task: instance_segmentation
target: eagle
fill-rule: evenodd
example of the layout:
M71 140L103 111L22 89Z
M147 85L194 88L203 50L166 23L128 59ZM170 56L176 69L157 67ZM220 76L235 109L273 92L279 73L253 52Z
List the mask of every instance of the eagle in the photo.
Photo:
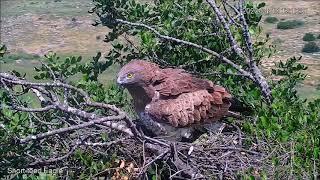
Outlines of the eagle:
M121 68L117 77L117 83L128 90L133 99L134 109L139 116L143 126L150 131L155 136L167 136L169 140L181 140L182 137L189 138L196 129L215 122L226 116L230 115L232 107L232 103L236 101L227 90L223 87L215 84L209 80L198 78L182 69L170 68L160 68L157 64L143 60L132 60Z

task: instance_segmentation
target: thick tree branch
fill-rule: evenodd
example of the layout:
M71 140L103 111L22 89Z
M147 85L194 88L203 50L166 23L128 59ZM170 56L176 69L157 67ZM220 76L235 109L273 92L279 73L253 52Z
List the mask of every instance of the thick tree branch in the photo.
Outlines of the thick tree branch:
M230 65L237 70L237 71L245 76L249 77L250 79L254 80L254 79L251 74L241 68L241 67L234 63L229 59L224 56L223 56L216 52L200 45L187 41L164 35L163 35L158 31L150 26L140 23L135 23L124 20L119 19L115 19L116 22L128 25L138 27L142 27L147 29L151 31L155 34L161 39L169 41L172 41L181 44L193 47L198 49L202 51L210 54L216 57L226 63Z
M129 136L133 136L133 134L130 129L125 126L115 122L111 122L111 120L120 120L124 118L125 116L121 115L123 116L111 116L102 118L98 118L94 120L88 121L90 122L83 123L79 125L71 126L66 128L62 128L51 131L50 131L36 135L31 135L25 138L20 140L20 143L25 143L29 142L33 140L40 140L47 137L54 135L68 132L89 127L96 124L102 124L114 129L127 133Z
M271 95L271 91L269 86L268 83L255 63L253 59L249 59L248 57L245 57L247 63L250 68L250 72L243 69L238 65L231 60L220 54L212 50L198 44L168 36L162 34L154 28L148 25L140 23L135 23L120 19L115 19L116 22L122 24L128 25L130 26L146 28L148 30L152 32L160 38L160 39L168 41L172 41L181 44L193 47L216 57L225 63L228 64L234 68L241 74L254 82L261 90L265 98L268 103L271 103L272 98ZM231 37L229 37L230 43L234 48L238 55L244 55L244 53L235 42L234 38L230 30L230 28L228 24L224 20L225 24L225 31L230 32L226 34ZM249 33L248 29L244 29L247 35ZM207 0L211 2L213 1Z
M231 46L235 52L235 53L239 55L239 57L242 57L244 54L242 50L239 46L234 38L230 29L230 25L229 24L224 17L220 10L216 5L215 1L213 0L206 0L208 3L210 5L217 16L221 24L222 24L227 36Z
M93 125L100 124L125 133L133 137L140 137L140 135L136 129L135 125L131 121L124 112L119 109L113 105L106 104L102 103L91 102L89 96L82 90L70 85L63 83L59 83L55 82L51 83L32 83L25 80L20 79L12 75L5 73L0 73L0 79L1 85L5 87L10 96L12 101L16 100L13 95L11 95L10 88L6 85L10 83L10 87L12 86L19 85L24 86L33 90L36 94L40 101L43 101L44 97L43 95L50 96L49 94L53 94L49 91L54 87L61 88L78 92L85 97L86 101L81 105L111 110L118 115L114 115L105 117L79 109L72 107L67 103L62 103L55 97L41 108L32 108L24 107L15 103L11 106L5 105L1 105L14 110L26 112L46 112L50 110L57 110L90 121L80 124L46 132L41 134L35 135L31 135L25 138L19 142L24 143L34 140L38 140L54 135L72 131L89 127ZM114 121L124 120L127 124L127 126L118 122L114 122Z

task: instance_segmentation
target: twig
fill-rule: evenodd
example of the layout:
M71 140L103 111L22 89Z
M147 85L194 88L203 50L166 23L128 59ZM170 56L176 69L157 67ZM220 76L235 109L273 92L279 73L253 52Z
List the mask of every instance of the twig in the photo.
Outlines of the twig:
M172 37L164 35L163 35L155 29L147 25L139 23L134 23L124 20L120 19L116 19L116 22L133 26L142 27L143 27L151 31L157 35L160 39L164 39L169 41L173 41L177 43L186 45L191 46L198 49L208 53L220 59L226 63L230 65L234 68L239 72L247 76L251 79L253 80L253 77L247 72L227 58L214 51L197 44L179 39Z
M0 73L0 78L4 81L8 82L12 84L19 85L29 86L44 87L61 87L73 90L80 93L83 97L84 95L85 100L89 100L90 99L87 93L82 90L75 87L71 85L58 82L48 83L36 83L28 82L24 80L20 80L11 75L10 75L6 73Z
M39 160L34 162L30 164L30 166L41 165L45 165L60 161L67 158L73 154L78 147L77 143L75 146L73 146L71 150L66 154L60 157L54 158L53 158L46 160L39 161Z
M98 146L109 146L120 143L128 138L121 138L113 141L100 143L94 143L81 141L76 143L76 144L81 145L89 146L93 147Z
M76 130L85 128L96 124L101 124L102 122L104 126L105 125L114 129L116 129L125 133L129 135L129 136L133 136L133 134L130 129L129 129L125 126L115 122L111 122L111 120L115 120L125 118L122 116L108 116L110 117L98 118L82 124L78 125L71 126L66 128L62 128L50 131L36 135L27 136L26 138L20 139L20 143L26 143L33 140L39 140L44 138L50 136Z
M203 149L206 151L213 150L232 150L236 151L245 152L252 154L259 155L261 156L262 154L258 152L247 150L242 148L230 147L210 147L212 148L207 148Z
M146 28L147 30L151 31L161 39L163 40L176 42L176 43L185 45L193 47L202 51L210 54L216 57L223 62L228 64L238 71L238 72L254 82L261 90L268 103L272 103L271 91L269 86L266 80L257 66L254 61L250 59L248 60L241 48L237 44L231 32L228 24L219 10L218 11L214 1L212 0L206 0L213 8L218 15L220 21L224 26L226 32L231 45L234 50L240 57L244 57L249 64L250 68L250 72L243 69L238 65L231 60L220 54L212 50L198 44L168 36L162 34L154 28L145 24L139 23L135 23L120 19L114 19L118 23L128 25L130 26ZM244 32L247 34L250 32L246 31Z
M165 151L154 158L147 163L143 165L141 170L140 170L139 174L143 174L148 170L149 166L153 164L154 162L163 158L169 151L170 150L167 150Z
M208 3L210 5L217 16L220 22L223 26L223 27L226 32L229 42L235 53L242 57L244 54L242 50L237 43L234 38L230 29L230 26L219 9L214 1L215 0L206 0Z
M187 171L191 169L189 168L185 169L183 169L179 170L173 174L169 177L170 180L180 173L184 171Z

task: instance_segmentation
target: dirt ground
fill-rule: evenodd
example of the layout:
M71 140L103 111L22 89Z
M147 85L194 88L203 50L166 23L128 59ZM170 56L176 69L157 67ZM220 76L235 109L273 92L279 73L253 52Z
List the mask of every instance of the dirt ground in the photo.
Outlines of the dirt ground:
M264 68L269 69L274 67L275 62L279 62L281 60L285 60L293 56L302 56L302 63L309 67L306 72L308 75L306 80L304 84L300 89L303 94L308 97L316 96L320 98L320 91L315 88L316 86L320 86L320 53L302 53L301 51L305 43L302 39L305 33L312 33L316 35L320 35L320 1L318 0L263 0L267 5L264 11L262 11L265 18L269 16L277 17L280 20L300 20L304 22L304 26L298 28L285 30L281 30L276 28L276 24L262 23L265 32L270 33L273 43L277 45L278 52L270 58L264 60L263 64ZM320 41L318 40L316 42L320 47Z
M95 27L91 25L94 22L95 16L87 13L91 6L90 1L82 1L86 4L81 7L76 4L72 4L72 0L68 3L49 1L47 3L39 1L26 1L12 0L22 4L19 6L13 6L11 0L10 2L2 3L2 8L8 7L8 10L2 9L2 22L1 26L2 32L1 36L2 42L6 44L9 50L15 52L23 52L33 54L43 55L50 51L65 54L77 53L82 55L89 54L93 55L98 51L106 51L110 47L102 41L105 34L109 31L107 28L99 26ZM35 5L40 8L46 8L49 10L52 5L56 8L48 12L44 10L38 12L32 10L36 9ZM72 8L76 9L83 8L77 13L70 11ZM12 13L13 9L17 9L16 15ZM18 13L24 11L27 13ZM61 11L65 11L66 13L61 13Z

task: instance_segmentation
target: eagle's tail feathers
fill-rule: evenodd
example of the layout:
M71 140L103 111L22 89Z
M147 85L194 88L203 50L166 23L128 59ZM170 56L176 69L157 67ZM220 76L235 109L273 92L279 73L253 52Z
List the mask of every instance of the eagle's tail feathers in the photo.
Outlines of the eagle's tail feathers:
M242 102L236 98L235 99L234 97L230 99L231 105L229 109L230 111L237 112L247 115L252 114L253 111L252 108L243 102Z

